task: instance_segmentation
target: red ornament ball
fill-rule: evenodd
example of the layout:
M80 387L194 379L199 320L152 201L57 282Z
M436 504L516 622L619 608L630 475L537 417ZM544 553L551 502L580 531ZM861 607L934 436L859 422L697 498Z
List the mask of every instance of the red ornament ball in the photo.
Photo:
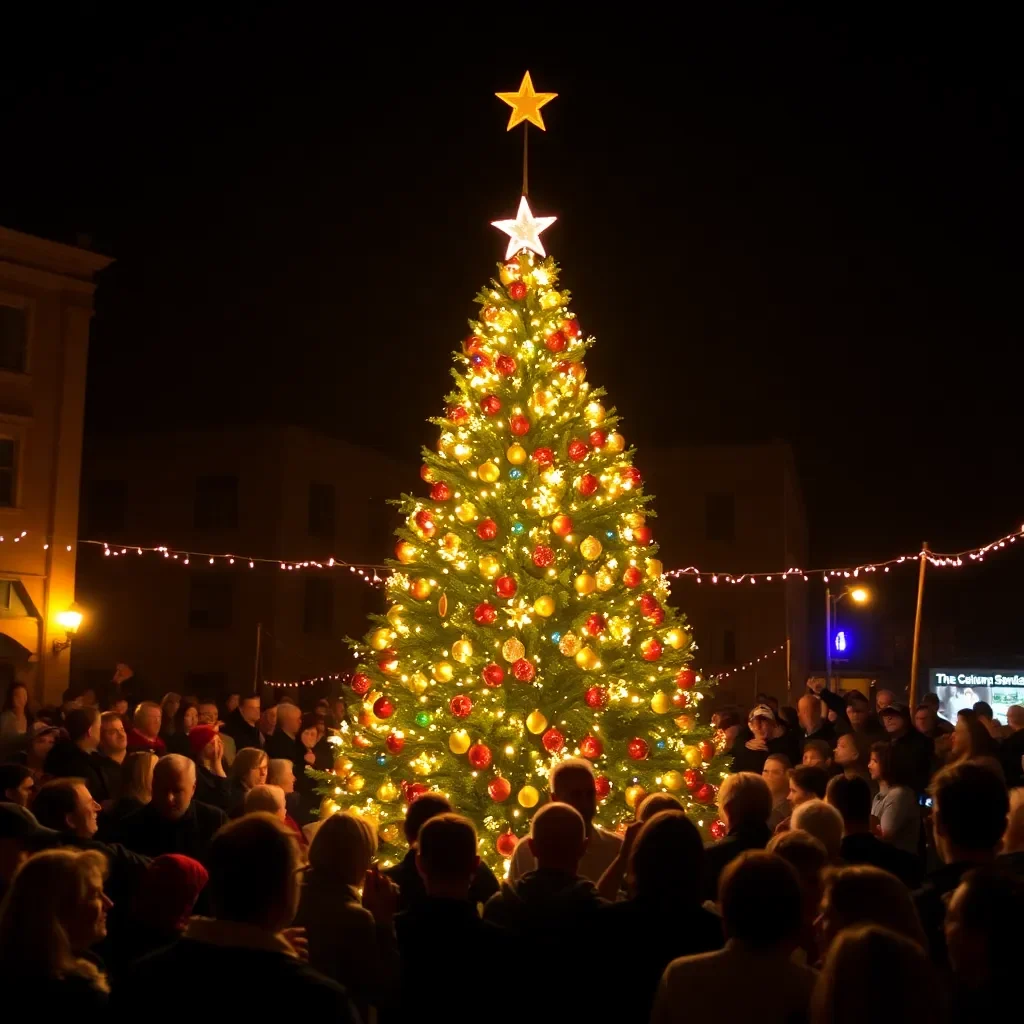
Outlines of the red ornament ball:
M527 291L527 287L525 283L521 281L514 281L509 285L507 290L509 297L515 301L520 301L526 297Z
M579 338L582 332L578 319L572 318L562 322L562 331L570 338Z
M478 525L476 531L479 538L486 541L492 540L497 536L498 530L497 524L490 518L482 520Z
M510 429L513 435L522 437L530 431L530 420L523 414L514 414L510 420Z
M568 515L562 514L557 514L552 519L550 525L552 532L561 537L566 537L572 533L574 525L572 519Z
M508 798L511 793L511 786L507 779L500 777L496 777L488 783L488 793L491 799L496 802L503 802Z
M532 555L532 559L535 565L541 568L546 568L551 566L555 560L555 554L552 548L545 545L537 545L534 550Z
M391 732L387 737L385 742L389 752L396 755L400 753L404 747L405 743L405 738L397 733Z
M357 673L352 676L350 684L353 691L358 695L363 695L369 691L372 685L371 679L363 673Z
M623 585L631 589L637 587L642 581L642 572L635 566L628 566L623 573Z
M451 422L456 423L464 422L468 416L468 411L463 405L450 405L447 409L447 417Z
M638 605L643 615L648 616L656 609L660 608L660 604L653 594L649 593L643 593L638 600Z
M659 607L660 608L654 610L647 618L651 624L657 626L661 625L665 617L665 613L663 609Z
M638 487L642 482L642 477L638 469L632 466L627 466L621 470L621 476L623 483L628 483L633 487Z
M628 744L627 751L630 758L634 760L643 760L647 758L649 754L649 745L645 740L639 737L634 737Z
M704 761L709 761L714 757L715 751L714 745L710 740L704 739L698 745L701 756Z
M465 340L463 344L464 352L468 355L472 355L481 352L484 346L484 339L476 335L470 335Z
M513 357L506 354L498 355L495 365L498 372L504 376L510 376L516 371L516 363Z
M403 782L403 786L405 793L406 799L410 804L417 798L430 790L429 786L425 784L416 782L412 783Z
M567 344L567 338L564 332L559 330L547 336L545 340L545 344L548 349L553 352L560 352L564 350Z
M420 473L421 479L431 484L435 478L435 472L432 466L425 464L421 466Z
M508 599L514 596L517 591L517 584L515 579L510 576L502 576L497 579L495 583L495 589L498 596Z
M432 486L430 493L431 501L442 502L449 500L451 496L451 491L448 485L441 480Z
M582 756L589 759L596 759L603 755L603 745L600 740L591 735L587 735L580 741L580 751Z
M659 660L663 652L662 644L654 637L646 639L642 644L641 649L642 656L645 661L652 662Z
M694 795L696 800L703 804L710 804L714 802L716 794L716 788L712 785L708 783L703 783L696 791Z
M586 442L579 439L574 439L568 443L567 454L571 460L579 462L586 458L589 453L589 448Z
M435 525L432 517L429 511L422 509L415 514L415 522L417 526L422 532L428 536L432 536L435 531Z
M482 677L484 682L488 687L495 688L501 685L504 679L504 671L501 666L491 662L482 669Z
M510 831L502 834L496 840L495 847L499 855L504 858L510 858L514 853L518 841L516 836Z
M452 714L457 718L465 718L471 713L473 706L471 699L463 693L452 698L449 703L449 708Z
M487 768L492 762L492 754L490 748L481 743L476 743L469 748L467 756L470 764L475 768L479 770Z
M653 540L653 532L648 526L643 525L633 529L632 533L634 542L642 546L648 546Z
M726 825L722 820L716 820L710 824L709 831L713 839L720 840L724 838L729 833Z
M703 776L700 770L696 769L686 769L683 773L684 786L690 791L694 791L704 784Z
M608 692L605 688L598 686L592 686L585 691L585 701L588 706L595 709L600 709L607 706L609 698Z
M518 681L526 683L532 682L535 676L535 670L533 662L525 658L520 658L515 661L512 666L512 670L513 674Z
M491 394L484 396L480 403L480 408L485 415L491 416L496 414L501 410L502 406L501 400L495 395Z
M482 602L476 606L473 613L474 621L479 625L491 625L496 621L497 615L497 611L492 605L487 602Z
M587 473L582 475L577 481L577 490L583 496L587 497L592 495L597 491L599 484L598 478L592 474Z
M603 448L606 442L606 434L600 430L596 429L590 432L588 439L592 447L596 449L600 449Z
M373 703L373 713L379 719L386 719L391 717L395 710L395 706L391 699L386 696L382 696Z
M532 456L537 465L543 468L549 467L553 464L554 456L552 449L545 447L539 447L533 451Z
M585 623L584 628L589 635L594 636L600 635L606 627L605 620L602 614L594 613L589 615Z
M378 663L378 667L382 672L389 673L395 668L397 660L397 654L393 649L389 648L380 652Z
M693 687L696 681L696 674L691 668L683 668L677 674L675 680L676 686L681 690L687 690Z
M677 689L677 690L673 692L671 699L673 706L679 709L684 709L688 707L690 702L686 691Z
M608 796L611 790L611 784L607 777L600 775L595 778L595 793L598 799L602 799Z
M542 736L542 744L548 751L554 753L561 749L565 743L564 735L557 728L551 727L544 732Z

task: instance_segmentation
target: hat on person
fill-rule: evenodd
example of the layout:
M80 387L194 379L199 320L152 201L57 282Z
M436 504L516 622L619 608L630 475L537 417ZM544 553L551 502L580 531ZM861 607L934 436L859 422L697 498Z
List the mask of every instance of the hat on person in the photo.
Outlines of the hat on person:
M188 734L188 738L191 749L194 755L199 755L213 740L218 733L218 729L214 726L205 724L200 724L193 727Z
M909 719L909 712L905 704L899 703L893 703L884 708L879 709L877 713L880 718L888 715L897 715L905 719Z
M194 859L180 854L165 854L157 857L149 864L139 884L135 899L134 911L137 918L158 931L173 932L183 930L191 915L196 901L209 879L207 869Z
M770 706L762 703L754 706L748 716L748 721L758 718L766 718L774 722L776 717Z
M56 837L60 834L54 830L41 826L33 814L25 808L17 804L6 802L0 802L0 840L34 841L41 843Z
M856 704L868 704L868 700L859 690L851 690L845 693L845 702L848 706Z
M52 732L56 733L60 732L60 727L51 724L42 719L38 719L32 725L32 740L44 734Z

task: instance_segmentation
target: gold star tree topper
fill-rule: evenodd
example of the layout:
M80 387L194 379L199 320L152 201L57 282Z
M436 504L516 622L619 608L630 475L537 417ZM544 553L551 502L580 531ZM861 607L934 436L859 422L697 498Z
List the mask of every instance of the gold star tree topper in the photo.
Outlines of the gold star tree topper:
M524 121L532 123L542 130L546 130L541 112L541 108L556 97L558 93L539 93L535 91L529 71L526 71L518 92L499 92L494 95L512 107L507 130L511 130Z
M511 259L517 252L527 249L543 257L547 255L540 239L540 233L556 221L556 217L534 217L530 208L526 197L522 195L515 220L492 221L492 225L510 236L505 259Z

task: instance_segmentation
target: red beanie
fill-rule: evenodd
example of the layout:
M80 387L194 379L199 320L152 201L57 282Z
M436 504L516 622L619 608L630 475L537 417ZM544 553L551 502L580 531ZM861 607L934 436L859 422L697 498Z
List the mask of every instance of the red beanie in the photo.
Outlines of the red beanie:
M208 881L208 873L202 865L193 859L180 854L166 854L157 857L149 865L139 884L135 899L135 914L153 928L162 931L179 931L184 928L200 893ZM197 728L210 729L209 725Z
M199 756L206 747L218 733L218 729L214 726L202 724L193 726L188 735L190 746L194 756Z

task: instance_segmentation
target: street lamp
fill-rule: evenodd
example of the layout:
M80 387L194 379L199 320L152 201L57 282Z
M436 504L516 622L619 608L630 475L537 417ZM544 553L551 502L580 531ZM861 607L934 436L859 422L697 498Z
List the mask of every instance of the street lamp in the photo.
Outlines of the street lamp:
M74 637L77 633L83 619L83 614L72 607L55 615L56 623L65 630L65 641L53 640L53 652L56 656L62 651L70 647Z
M826 657L826 688L832 690L832 646L833 642L832 629L836 607L843 598L850 597L856 604L863 604L870 600L870 591L862 587L846 587L840 594L832 595L828 584L826 584L825 592L826 600L826 641L825 645Z

